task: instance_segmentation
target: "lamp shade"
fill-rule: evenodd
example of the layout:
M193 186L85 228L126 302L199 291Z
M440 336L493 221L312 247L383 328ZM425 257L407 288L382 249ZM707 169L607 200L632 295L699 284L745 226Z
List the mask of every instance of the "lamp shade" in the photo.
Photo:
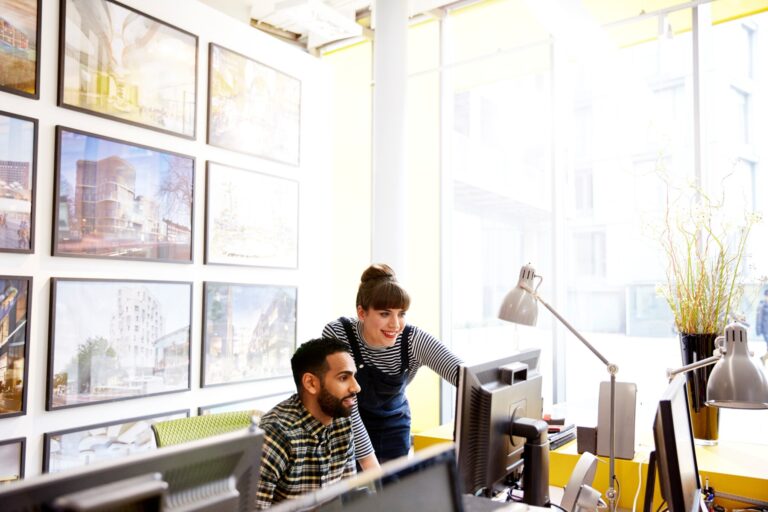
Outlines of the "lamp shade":
M498 316L500 319L520 324L532 326L536 324L537 320L538 308L536 298L532 292L534 288L535 269L529 265L525 265L521 268L519 279L517 286L508 292L503 301Z
M711 372L707 387L707 404L719 407L746 409L763 409L768 408L768 379L765 373L750 357L747 345L747 333L745 327L733 322L726 327L724 341L725 355L718 360Z

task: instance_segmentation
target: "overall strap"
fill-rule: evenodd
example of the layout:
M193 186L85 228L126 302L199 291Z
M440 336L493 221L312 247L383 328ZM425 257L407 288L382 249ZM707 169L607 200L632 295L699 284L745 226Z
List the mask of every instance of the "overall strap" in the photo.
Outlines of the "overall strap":
M351 347L353 355L356 365L361 369L364 365L364 360L363 360L359 345L351 323L348 319L344 317L340 317L339 319L346 333L350 347Z
M409 340L412 330L412 325L406 325L401 335L401 371L406 373L409 369Z

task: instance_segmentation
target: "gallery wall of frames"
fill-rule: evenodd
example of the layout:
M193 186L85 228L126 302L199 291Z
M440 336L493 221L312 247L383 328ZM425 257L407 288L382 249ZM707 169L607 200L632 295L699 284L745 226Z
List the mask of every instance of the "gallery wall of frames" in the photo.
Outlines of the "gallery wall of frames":
M324 296L330 288L330 142L327 128L330 73L318 59L193 0L184 3L131 0L0 0L0 484L44 472L56 472L155 448L150 426L155 422L192 415L250 409L267 410L293 392L289 358L297 344L319 335L332 314Z

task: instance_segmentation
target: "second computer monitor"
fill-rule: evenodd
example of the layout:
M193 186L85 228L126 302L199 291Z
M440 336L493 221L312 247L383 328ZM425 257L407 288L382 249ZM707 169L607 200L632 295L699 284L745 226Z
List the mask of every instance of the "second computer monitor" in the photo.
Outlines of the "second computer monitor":
M525 418L541 421L543 411L542 388L542 378L538 370L540 349L527 349L509 356L479 364L460 366L457 395L454 437L457 445L459 474L463 492L471 494L491 494L495 486L513 474L522 474L526 439L509 434L513 421ZM548 467L542 467L541 472L548 471ZM549 475L539 475L548 480Z
M686 390L686 379L684 374L679 374L671 381L659 403L654 421L655 456L662 496L671 512L693 512L702 510L701 489ZM653 480L646 484L652 486ZM651 499L647 495L646 502ZM649 471L651 479L653 473Z
M338 512L372 512L425 511L460 512L463 508L456 476L456 458L453 443L445 443L418 451L412 456L406 456L384 463L380 470L369 470L351 478L345 479L330 486L315 490L297 499L282 501L269 510L276 512Z

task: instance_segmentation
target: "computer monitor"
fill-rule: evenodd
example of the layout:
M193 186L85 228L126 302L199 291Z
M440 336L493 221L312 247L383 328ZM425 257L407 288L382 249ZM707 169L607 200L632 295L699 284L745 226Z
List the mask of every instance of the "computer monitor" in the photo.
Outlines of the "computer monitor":
M286 500L270 508L270 512L298 512L302 511L325 512L341 511L348 512L369 512L424 511L461 512L463 508L458 483L456 467L456 457L453 443L444 443L418 451L411 457L407 456L387 462L378 470L370 470L292 500Z
M701 486L699 477L686 390L686 379L684 374L679 374L671 381L658 404L653 426L655 448L649 466L646 487L645 510L651 510L655 478L654 469L658 470L661 494L671 512L693 512L706 510L701 497Z
M34 510L53 510L66 512L77 510L127 510L202 511L248 511L254 508L264 431L254 427L248 429L125 457L120 460L96 464L64 472L40 475L0 488L0 500L2 512L16 512Z
M549 504L549 446L547 436L548 425L543 420L542 377L538 371L539 349L527 349L506 357L475 365L460 365L458 382L454 438L457 446L459 475L464 493L490 496L495 493L500 483L507 485L521 476L525 502L531 505L543 506Z

